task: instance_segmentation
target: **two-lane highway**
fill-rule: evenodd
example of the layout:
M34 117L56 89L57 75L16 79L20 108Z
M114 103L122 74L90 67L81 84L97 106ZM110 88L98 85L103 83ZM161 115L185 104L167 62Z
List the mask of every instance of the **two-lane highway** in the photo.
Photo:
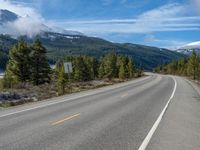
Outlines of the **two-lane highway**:
M50 100L0 111L0 149L3 150L137 150L142 144L169 100L175 88L175 80L171 77L151 74L152 75L128 82L89 91L61 97ZM153 148L157 147L156 144L150 143ZM188 86L190 85L186 83L186 81L183 82ZM181 87L178 83L177 88Z

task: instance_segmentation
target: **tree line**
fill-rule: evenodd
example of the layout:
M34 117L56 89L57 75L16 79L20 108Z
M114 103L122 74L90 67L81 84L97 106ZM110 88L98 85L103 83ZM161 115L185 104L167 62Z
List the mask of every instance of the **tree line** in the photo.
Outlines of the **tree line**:
M186 76L190 77L195 80L200 80L200 56L194 51L193 51L191 56L187 58L181 59L177 61L172 61L174 62L165 65L161 65L154 69L155 72L159 73L170 74L177 75Z
M108 54L103 57L99 60L95 58L87 56L67 56L62 59L57 61L55 69L51 69L46 55L47 51L40 41L37 39L32 45L28 45L25 41L21 40L10 50L9 55L9 60L6 69L5 75L3 80L3 84L5 88L12 88L13 85L20 83L23 85L30 83L37 86L38 85L46 83L57 83L58 91L63 91L67 83L76 82L81 82L90 81L96 79L102 79L106 78L110 80L115 78L124 79L128 79L140 76L142 75L142 70L138 70L135 68L134 61L129 57L112 53L113 54ZM64 68L64 62L71 62L73 66L73 70L71 74L66 74Z
M90 81L96 79L106 79L110 80L115 79L120 79L122 80L129 79L142 76L143 72L141 69L136 69L135 66L134 62L130 57L122 56L124 55L119 55L112 53L106 55L99 60L95 58L87 56L68 56L66 57L62 60L57 62L55 70L55 75L57 80L58 88L60 92L60 93L64 92L65 85L68 83L73 82L81 82ZM72 62L73 66L73 72L69 74L65 74L64 69L64 62Z
M51 71L46 55L46 50L45 48L39 40L36 40L30 47L25 41L21 40L10 50L9 55L9 61L7 65L3 82L4 86L4 87L11 88L13 84L18 83L20 83L24 84L27 82L33 83L35 85L43 84L45 83L49 83L51 79Z

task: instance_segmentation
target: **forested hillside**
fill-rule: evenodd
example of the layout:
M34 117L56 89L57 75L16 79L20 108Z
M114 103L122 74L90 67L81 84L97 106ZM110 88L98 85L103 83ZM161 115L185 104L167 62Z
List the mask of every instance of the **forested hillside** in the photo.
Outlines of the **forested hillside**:
M113 53L107 54L99 60L93 57L87 56L66 56L61 60L56 63L55 69L51 69L46 56L47 52L46 48L42 44L39 40L34 41L34 44L28 45L25 41L21 40L10 50L9 55L9 59L4 76L0 83L0 90L13 90L20 91L21 88L27 93L32 88L40 88L41 86L46 87L41 90L35 95L29 97L32 101L34 96L38 99L47 87L52 87L49 92L53 94L53 96L60 95L74 91L81 90L80 85L89 82L102 82L97 84L92 84L93 88L100 86L104 86L105 83L108 82L112 83L125 81L140 77L143 75L143 70L137 69L136 70L134 61L129 57L122 55L118 55ZM70 72L66 73L66 70L64 66L64 62L71 62L72 68Z
M189 58L182 59L177 61L173 61L173 62L166 65L161 65L156 68L155 69L154 71L158 73L170 74L177 75L186 76L190 77L195 80L197 79L200 80L200 55L198 55L194 50Z
M110 53L122 54L130 57L135 60L136 67L141 67L147 70L150 70L154 68L159 64L163 64L171 62L171 61L186 57L185 55L165 49L158 48L135 44L125 43L127 44L112 43L108 41L99 38L83 36L79 35L67 35L63 34L46 32L37 37L38 37L47 49L47 54L49 62L53 63L67 55L85 55L94 57L98 59L104 56L105 54ZM5 68L5 64L7 61L8 50L18 41L8 36L0 35L0 68ZM25 39L29 44L33 43L34 39L32 39L25 37L19 37Z

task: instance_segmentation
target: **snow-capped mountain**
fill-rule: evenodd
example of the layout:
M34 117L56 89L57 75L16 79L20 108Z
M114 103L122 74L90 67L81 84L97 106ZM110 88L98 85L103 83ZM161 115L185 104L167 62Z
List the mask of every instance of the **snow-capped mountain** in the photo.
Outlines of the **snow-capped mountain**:
M0 9L0 34L7 34L13 36L11 37L16 37L25 35L32 38L34 36L42 34L46 32L51 32L63 34L68 35L83 35L83 34L77 31L66 30L58 27L50 27L46 25L41 21L37 19L33 18L32 18L28 15L24 16L20 16L17 14L8 10L4 10Z
M196 41L198 42L193 42L183 46L184 47L180 47L180 48L176 50L177 52L182 53L187 55L191 55L194 49L199 55L200 53L200 41Z

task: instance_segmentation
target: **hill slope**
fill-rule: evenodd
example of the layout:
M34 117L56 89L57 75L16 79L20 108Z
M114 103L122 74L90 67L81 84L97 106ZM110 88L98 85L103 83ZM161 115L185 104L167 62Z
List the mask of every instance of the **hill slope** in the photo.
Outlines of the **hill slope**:
M143 66L145 70L150 70L155 67L161 64L167 63L173 60L176 60L181 58L186 57L185 55L165 49L163 49L141 45L128 43L124 44L112 43L108 41L98 38L90 37L79 35L70 35L48 32L46 32L38 36L44 45L48 50L48 57L50 61L55 63L56 61L66 55L87 55L99 58L108 53L114 52L114 53L126 55L132 57L135 61L137 66ZM8 36L2 35L0 37L0 68L5 68L5 66L7 59L9 49L18 41ZM26 37L23 37L28 43L32 43L34 40Z

